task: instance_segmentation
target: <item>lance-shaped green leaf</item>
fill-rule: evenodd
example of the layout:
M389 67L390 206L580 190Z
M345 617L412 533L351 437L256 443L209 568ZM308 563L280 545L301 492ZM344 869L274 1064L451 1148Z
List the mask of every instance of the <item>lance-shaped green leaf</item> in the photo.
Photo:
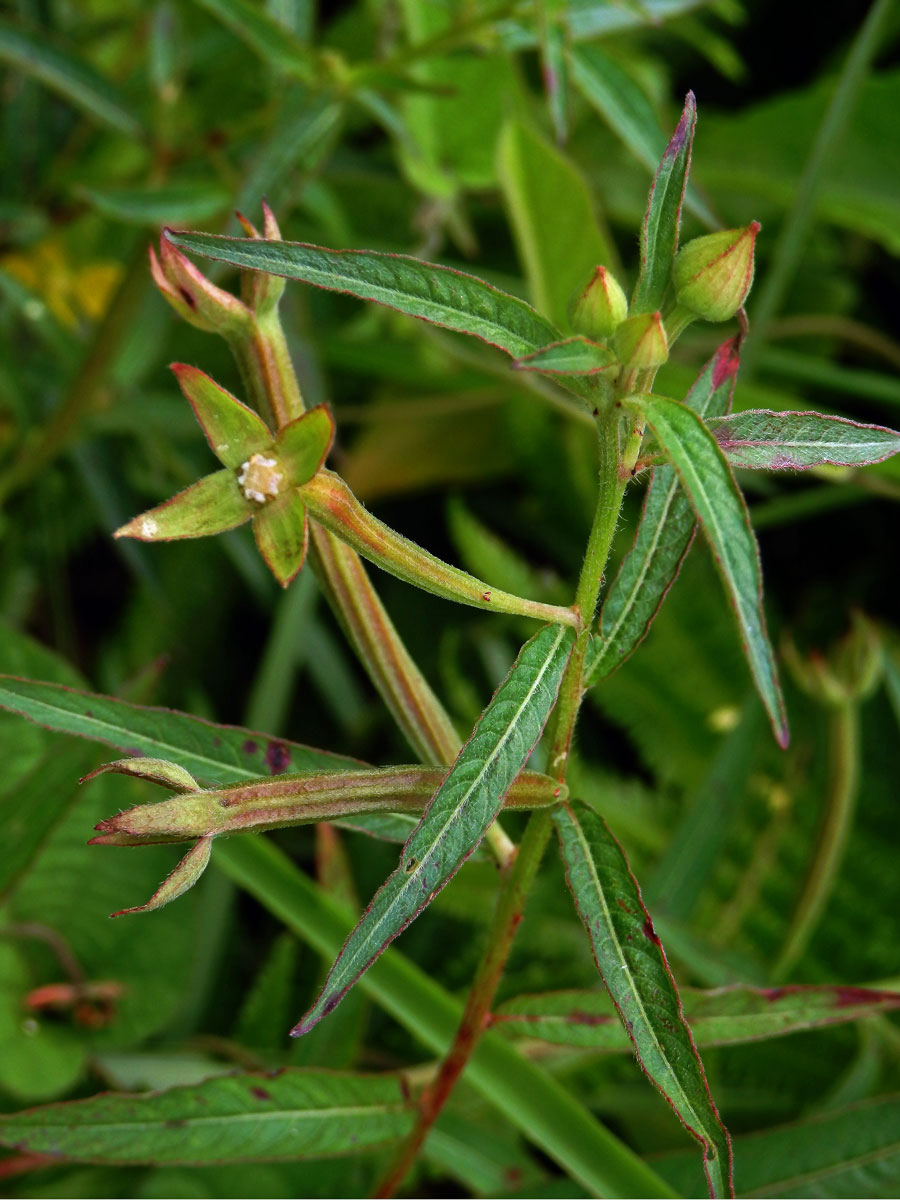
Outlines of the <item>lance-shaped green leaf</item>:
M89 116L132 138L141 137L142 130L138 120L113 85L86 62L13 24L0 21L0 60L14 69L27 73Z
M574 641L573 630L549 625L538 632L522 649L514 665L485 710L453 766L403 850L398 867L376 895L340 953L316 1002L292 1032L301 1036L335 1008L356 980L444 887L481 840L497 814L510 787L535 747L554 702Z
M240 267L259 270L380 303L408 315L476 337L505 351L516 359L559 339L560 331L524 302L473 276L407 256L363 250L336 251L302 243L228 238L217 235L166 230L163 237L186 250Z
M322 469L299 491L312 516L339 539L384 570L409 583L441 597L490 611L509 613L574 626L578 623L578 617L574 609L531 600L502 591L444 562L390 528L366 510L339 475Z
M672 973L635 879L619 845L601 818L583 804L576 811L564 804L554 815L569 886L589 937L596 964L645 1073L665 1097L691 1135L700 1142L711 1197L733 1195L730 1140L711 1098L705 1074L687 1023Z
M900 992L836 985L787 987L760 989L740 985L705 991L684 988L681 993L686 1018L697 1046L721 1046L774 1038L834 1024L845 1023L900 1009ZM630 1042L606 991L575 989L564 991L518 996L501 1004L492 1014L491 1025L501 1030L562 1045L576 1046L609 1052L629 1051Z
M42 727L110 745L123 753L155 759L175 760L187 773L206 784L225 785L241 779L256 780L264 770L275 776L287 771L327 771L367 769L367 765L351 758L280 739L240 727L214 724L190 715L159 708L139 706L107 696L84 692L49 683L0 675L0 708L16 712ZM359 813L349 821L349 829L387 840L406 841L413 823L410 816Z
M0 1117L0 1139L4 1144L55 1158L112 1165L141 1164L204 1164L315 1158L362 1151L402 1137L410 1129L415 1116L397 1075L358 1075L287 1068L275 1074L242 1074L211 1079L199 1084L142 1095L103 1094L83 1100L46 1106Z
M900 432L876 425L858 423L841 417L824 415L814 412L795 412L760 410L749 410L707 422L717 441L732 467L773 470L786 469L801 470L824 465L859 466L882 461L900 451Z
M180 788L181 794L160 802L135 806L100 822L91 844L134 845L186 840L228 833L255 832L293 825L339 819L361 813L409 813L419 816L447 776L447 767L398 766L347 771L286 774L234 784L218 789ZM568 795L565 786L540 773L525 771L514 781L504 800L508 807L529 809L551 805ZM170 778L179 781L188 774L169 762L153 774L148 774L147 759L126 759L101 766L92 776L109 771L152 779L171 787Z
M866 1100L837 1109L821 1109L798 1121L736 1137L735 1142L739 1189L742 1196L819 1200L823 1197L889 1197L895 1194L900 1164L900 1098L895 1094ZM657 1157L654 1164L677 1188L680 1196L694 1196L702 1182L695 1166L681 1153Z
M709 541L723 582L733 605L749 666L779 744L786 747L789 736L774 656L767 632L762 603L762 581L758 550L744 500L716 440L701 418L691 409L667 397L647 394L625 401L641 411L676 472Z
M607 593L600 613L600 627L588 652L585 673L586 682L590 685L616 670L642 641L677 575L694 536L696 523L691 503L681 487L674 467L664 465L654 469L634 541ZM701 416L718 415L727 411L730 405L739 363L738 338L724 342L704 368L685 399L685 403Z
M577 335L551 344L534 353L515 360L512 367L519 370L539 372L550 375L595 375L608 369L618 367L618 360L610 349L583 336Z
M650 191L640 237L640 272L635 288L631 308L633 313L652 312L660 308L669 280L672 264L678 244L682 205L687 184L696 119L696 105L693 92L688 92L679 122L662 158Z

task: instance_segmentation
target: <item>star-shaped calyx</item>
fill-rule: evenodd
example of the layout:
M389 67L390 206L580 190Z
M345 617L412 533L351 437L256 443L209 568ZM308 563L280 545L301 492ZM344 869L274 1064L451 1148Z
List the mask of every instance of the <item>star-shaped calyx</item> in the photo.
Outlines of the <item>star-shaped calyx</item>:
M174 363L172 369L223 469L205 477L162 504L138 516L115 532L115 536L154 542L199 537L223 532L252 520L257 546L272 573L285 588L297 576L305 557L308 539L307 509L299 490L321 469L334 438L334 421L325 405L314 408L273 434L259 415L194 367Z

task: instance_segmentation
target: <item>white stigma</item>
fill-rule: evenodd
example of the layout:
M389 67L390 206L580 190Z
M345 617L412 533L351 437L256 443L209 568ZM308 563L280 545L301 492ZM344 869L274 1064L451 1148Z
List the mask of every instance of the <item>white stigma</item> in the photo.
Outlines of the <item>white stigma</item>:
M283 476L277 469L278 463L275 458L268 458L258 453L254 453L249 460L242 464L238 482L246 498L260 504L278 495Z

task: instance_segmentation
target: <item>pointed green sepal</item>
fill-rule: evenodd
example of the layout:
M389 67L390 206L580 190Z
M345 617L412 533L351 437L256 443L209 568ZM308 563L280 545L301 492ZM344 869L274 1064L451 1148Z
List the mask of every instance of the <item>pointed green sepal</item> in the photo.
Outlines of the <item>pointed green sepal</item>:
M276 443L276 454L291 486L298 487L308 482L323 465L334 439L334 421L330 411L325 405L320 405L291 422L280 431Z
M128 537L144 541L160 541L207 536L226 531L241 525L253 515L253 504L243 495L233 470L224 469L202 479L162 504L138 516L115 532L114 537Z
M191 792L200 790L200 786L190 773L175 763L164 759L145 757L134 757L114 761L100 766L81 779L82 784L104 773L117 773L145 779L178 792Z
M113 917L134 913L154 911L182 895L194 885L203 873L209 861L211 850L211 838L200 838L182 859L145 904L122 910L112 914Z
M259 415L219 385L209 375L187 364L173 363L171 368L184 394L189 401L215 455L227 467L237 469L256 452L262 452L270 447L274 437Z
M306 507L298 492L292 489L263 506L254 517L253 526L258 548L271 572L283 587L287 587L300 571L305 558L308 540L308 525Z

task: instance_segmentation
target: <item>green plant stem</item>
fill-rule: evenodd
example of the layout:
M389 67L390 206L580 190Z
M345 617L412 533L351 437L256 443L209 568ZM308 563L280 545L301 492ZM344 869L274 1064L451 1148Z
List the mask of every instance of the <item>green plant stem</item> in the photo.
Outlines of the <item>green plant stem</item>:
M443 1062L436 1082L422 1095L419 1122L377 1188L376 1197L391 1197L410 1169L428 1133L477 1046L485 1026L531 887L552 830L552 814L547 810L532 814L516 855L502 881L488 938L452 1047ZM555 712L555 725L550 773L564 784L570 746L583 694L583 668L592 623L629 474L621 472L618 442L620 408L611 404L599 419L599 490L594 519L578 585L575 606L584 621L564 676ZM640 436L636 430L626 444L626 455L639 446Z
M834 706L830 713L829 728L829 783L825 811L817 845L791 923L790 931L772 972L773 980L777 982L783 979L805 950L826 906L843 859L853 820L859 773L859 711L857 701L847 701Z
M479 1041L466 1068L466 1080L530 1139L593 1195L612 1197L672 1197L677 1193L633 1152L603 1126L560 1083L538 1065L522 1057L503 1037L489 1031ZM216 842L215 854L219 867L288 928L330 961L335 957L353 926L355 917L293 865L284 854L264 838L234 838ZM391 946L360 979L358 985L388 1013L435 1054L446 1053L461 1018L461 1006L434 980Z
M853 43L818 131L798 185L792 206L778 238L770 268L762 280L752 312L754 326L761 330L769 324L780 308L803 254L808 233L815 216L815 204L824 166L835 150L846 125L893 8L895 0L874 0ZM761 343L751 334L742 356L743 379L748 379Z
M27 440L18 457L0 479L0 503L30 483L75 437L84 418L89 414L108 375L110 366L148 289L146 253L142 245L131 255L120 283L94 333L93 339L68 390L40 432L37 441Z
M487 945L470 989L464 1011L451 1048L442 1063L436 1079L422 1094L417 1124L373 1193L378 1198L392 1197L411 1168L427 1136L468 1062L486 1025L495 994L506 964L516 929L521 921L525 904L552 830L552 818L548 809L530 819L516 854L507 870L507 877L500 891L487 938Z

